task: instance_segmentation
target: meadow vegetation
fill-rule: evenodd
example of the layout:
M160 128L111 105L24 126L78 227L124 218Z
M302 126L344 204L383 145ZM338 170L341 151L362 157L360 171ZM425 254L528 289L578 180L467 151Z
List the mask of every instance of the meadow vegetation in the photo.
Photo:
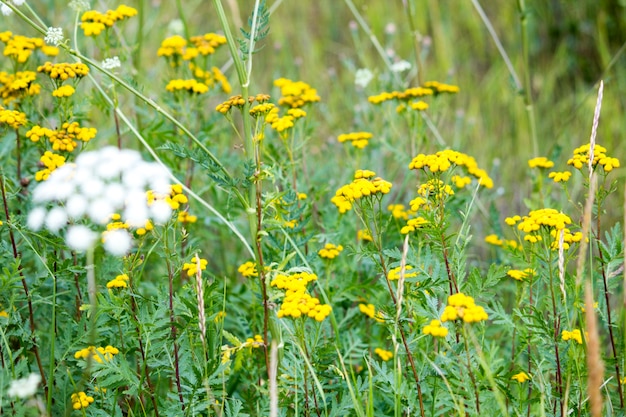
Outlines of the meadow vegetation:
M360 1L142 1L117 2L1 0L0 71L0 416L370 416L625 416L626 302L624 263L624 136L626 22L624 5L615 1L552 2Z

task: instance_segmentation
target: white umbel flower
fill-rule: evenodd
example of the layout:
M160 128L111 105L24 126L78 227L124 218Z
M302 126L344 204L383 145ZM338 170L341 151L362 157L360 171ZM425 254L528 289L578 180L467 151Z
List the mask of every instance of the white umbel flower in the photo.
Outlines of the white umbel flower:
M370 70L366 68L361 68L356 71L355 78L355 85L360 86L358 87L364 88L370 83L374 76Z
M396 62L391 65L391 71L397 73L403 72L409 70L411 67L411 65L408 61L404 60L399 60L401 61Z
M111 58L106 58L101 64L103 68L109 70L121 67L121 62L118 56L115 56Z
M32 397L37 391L38 386L41 381L41 375L33 373L27 377L11 381L11 383L7 393L9 397L25 398Z
M44 39L46 43L51 44L57 46L61 43L63 42L64 37L62 28L58 27L57 28L53 27L49 27L47 30L46 35Z
M155 200L149 207L146 192L152 189L155 194L166 195L170 192L170 175L167 169L158 164L143 161L139 153L131 150L121 150L115 147L106 147L100 150L81 153L74 163L68 163L53 171L47 180L39 183L33 191L34 208L29 214L27 224L30 229L37 231L44 227L54 233L60 233L69 224L66 235L66 243L73 249L79 251L87 250L97 243L100 233L95 231L108 223L114 213L122 214L122 221L133 227L144 227L148 221L158 224L166 223L171 217L172 210L164 200ZM122 230L118 233L106 232L102 235L105 250L114 255L119 256L127 254L132 247L132 236L127 230Z

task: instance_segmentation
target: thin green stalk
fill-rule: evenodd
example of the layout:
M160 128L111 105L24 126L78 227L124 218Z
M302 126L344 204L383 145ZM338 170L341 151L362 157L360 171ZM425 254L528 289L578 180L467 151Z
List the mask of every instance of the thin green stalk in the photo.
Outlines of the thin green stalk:
M518 6L520 15L521 33L522 48L524 71L524 102L530 126L530 132L533 148L533 152L535 156L539 155L536 124L534 110L534 104L532 94L532 89L530 69L529 54L528 20L528 10L526 9L525 0L518 0Z

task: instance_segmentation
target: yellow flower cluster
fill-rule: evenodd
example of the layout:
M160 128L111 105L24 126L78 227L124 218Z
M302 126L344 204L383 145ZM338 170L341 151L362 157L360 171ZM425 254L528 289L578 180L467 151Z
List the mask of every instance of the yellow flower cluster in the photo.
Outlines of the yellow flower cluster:
M407 234L415 231L419 229L423 226L429 223L429 221L422 217L417 216L419 217L413 218L408 220L406 225L401 228L401 234Z
M63 98L72 96L75 92L75 90L72 86L66 85L53 90L52 95L55 97L59 98Z
M354 148L363 149L368 145L369 141L373 136L373 134L368 132L350 132L352 133L342 134L338 136L338 141L341 143L348 142L352 144Z
M437 201L445 200L446 198L455 194L454 190L450 186L446 184L442 181L438 179L431 179L426 182L418 187L417 193L425 199L431 198ZM420 206L419 201L411 200L411 206ZM427 201L421 200L425 202Z
M528 164L530 168L537 168L548 169L554 167L554 162L550 161L547 157L536 157L529 160Z
M18 129L21 126L25 125L27 121L26 114L15 110L11 110L5 109L0 105L0 123L5 124L14 129Z
M177 56L183 56L184 52L187 42L182 36L178 35L174 35L163 40L157 52L157 56L169 58Z
M430 324L429 324L422 329L422 333L426 335L431 335L434 337L443 337L447 336L448 332L447 328L442 326L441 320L431 320Z
M197 216L189 214L188 211L180 211L178 214L177 221L184 224L189 223L196 223L197 221Z
M81 28L84 32L85 36L97 36L104 30L113 26L117 21L121 21L136 15L138 11L131 7L121 4L116 10L108 10L104 13L94 10L86 11L81 17Z
M122 229L129 229L129 225L121 220L121 215L117 213L115 213L110 216L110 220L111 220L106 226L106 230L108 231Z
M474 323L487 320L488 316L483 307L476 305L474 299L459 292L448 297L448 304L445 308L441 318L441 322L452 321L461 319L466 323Z
M527 268L523 270L518 270L512 269L507 272L507 275L512 278L519 281L522 281L530 276L534 276L535 274L535 270L531 268Z
M470 156L460 152L452 150L445 150L432 154L419 154L413 159L409 165L409 169L427 169L432 173L444 172L448 170L454 165L462 167L472 176L481 181L481 185L487 188L493 188L493 180L487 175L486 171L478 167L476 160Z
M460 90L459 86L439 82L437 81L428 81L423 84L423 87L433 89L435 94L439 94L446 93L454 94L458 93Z
M216 106L216 111L223 114L227 114L233 107L237 107L241 109L245 103L245 101L241 95L234 95L224 102ZM248 101L251 105L255 100L259 103L264 103L270 100L270 96L266 94L258 94L255 96L249 96Z
M200 258L198 263L198 258L195 254L189 263L184 263L182 269L187 272L188 277L194 276L199 272L206 270L207 265L208 261L205 259ZM200 271L197 270L199 265Z
M527 234L523 240L535 243L543 239L539 233L542 228L548 229L553 239L558 242L560 231L564 230L564 243L568 244L567 249L570 243L577 242L582 239L582 233L577 232L573 234L565 226L572 223L571 218L565 214L560 212L555 209L545 208L531 211L527 216L521 217L517 215L515 216L506 218L505 221L508 225L513 226L519 222L517 228ZM553 249L559 247L557 242L557 246L552 245Z
M174 79L167 84L166 89L169 92L174 92L186 90L190 93L201 94L205 93L209 91L209 87L205 84L198 81L194 79Z
M354 176L354 180L350 183L341 187L336 191L335 195L330 201L336 205L340 212L343 213L350 210L353 202L364 197L373 196L379 196L389 193L392 187L391 183L379 177L375 177L375 172L368 170L357 170Z
M269 123L271 128L279 133L282 133L294 126L294 117L290 115L286 115L281 117L278 117L277 113L272 110L268 114L265 119L266 123Z
M253 261L248 261L239 266L238 271L243 276L247 278L252 277L257 277L258 273L256 269L256 263L252 262Z
M319 299L311 296L307 292L306 287L309 282L317 280L317 275L306 272L302 272L288 275L280 274L271 281L270 285L285 290L285 296L281 306L277 314L278 318L289 317L298 318L304 315L321 322L329 315L332 309L330 305L321 304Z
M577 243L581 241L583 237L582 232L577 232L573 233L567 228L562 229L563 233L563 246L564 250L569 249L571 243ZM554 240L551 245L551 249L557 250L559 245L560 232L554 229L550 231L550 235Z
M370 232L369 231L360 229L360 230L357 231L357 240L371 242L373 242L373 238Z
M365 304L361 303L360 305L359 303L359 308L360 312L375 320L380 323L384 322L383 314L379 311L377 312L374 305L370 303L371 304Z
M384 361L387 361L393 358L393 352L385 350L380 348L376 348L374 352Z
M114 279L109 281L106 285L107 288L127 288L128 284L129 278L127 274L119 274L121 275L117 275Z
M567 171L563 171L561 172L550 172L548 176L549 178L553 179L553 181L557 183L562 182L567 182L570 178L572 174L571 172Z
M154 226L152 222L148 219L145 224L144 227L140 227L135 230L135 233L139 236L143 236L147 234L150 231L154 229Z
M319 256L326 259L333 259L338 256L343 249L344 249L342 245L337 245L330 243L326 243L325 247L319 250L318 253Z
M158 194L151 190L146 191L147 202L149 206L153 204L156 200L163 200L170 206L172 210L177 210L181 208L181 206L187 204L188 200L187 196L183 193L183 189L181 184L172 184L170 187L170 193L166 195L162 195Z
M51 79L56 80L65 81L71 78L79 79L87 75L89 72L88 66L82 63L56 63L46 62L46 63L38 67L37 71L48 75Z
M41 90L41 86L34 82L36 79L36 72L30 71L19 71L14 74L9 74L5 72L0 72L0 97L3 103L7 104L14 100L18 99L24 96L33 96L39 94Z
M387 208L392 214L392 215L395 219L399 219L408 220L409 216L410 213L408 212L403 204L392 204L387 207Z
M72 407L74 410L78 410L86 408L95 401L92 396L88 396L82 391L80 392L71 394Z
M392 281L400 279L401 267L397 267L390 270L389 270L388 274L388 278L391 282ZM405 272L404 276L406 280L406 278L410 278L417 277L418 273L414 271L412 272L408 272L414 269L411 265L405 265Z
M4 57L10 57L14 59L19 63L25 63L36 48L43 48L45 45L44 40L40 38L31 38L20 35L14 35L11 31L0 32L0 41L6 44L3 53Z
M276 106L272 103L260 103L253 107L249 110L249 114L253 117L261 117L266 115L272 111L275 107Z
M594 157L592 165L595 168L598 164L602 166L605 172L607 173L620 166L620 162L617 158L606 156L607 149L597 144L594 147ZM577 148L573 152L573 157L568 160L567 164L573 166L577 169L581 169L589 164L590 150L590 145L586 144Z
M497 246L505 246L513 249L517 248L518 244L517 241L513 240L508 240L502 239L495 234L491 234L485 237L485 242L492 245Z
M563 341L567 341L571 340L577 342L575 343L581 344L583 343L582 338L582 334L580 329L575 329L571 331L565 330L562 331L562 339ZM585 333L585 339L587 340L588 336L586 332Z
M189 64L190 69L192 70L195 77L199 79L211 89L216 87L219 85L224 93L229 94L231 93L232 89L231 85L226 77L219 68L214 66L209 70L204 71L191 62Z
M76 122L64 122L60 129L54 130L35 125L26 133L26 137L30 139L33 142L38 142L42 137L47 137L52 146L52 150L71 152L78 146L76 140L82 141L84 144L94 138L97 133L96 128L90 128L82 127Z
M280 78L274 81L274 85L280 88L282 97L279 100L279 105L281 105L293 108L298 108L310 103L318 102L321 100L315 89L314 89L308 84L302 81L294 81L284 78Z
M101 347L89 346L76 352L74 355L75 359L83 359L88 360L91 356L91 359L99 363L103 363L103 360L110 361L113 357L115 355L119 354L119 350L111 345L107 345L106 347Z
M190 38L191 43L193 43L199 54L205 56L213 54L218 47L222 45L226 44L227 41L225 36L214 33L207 33L203 35L194 36Z
M520 383L523 383L531 379L531 377L526 373L522 371L516 374L511 377L512 380L515 380Z
M41 156L40 161L45 167L45 168L35 173L35 177L36 181L43 181L47 180L50 174L56 169L61 166L65 164L66 160L64 156L56 154L50 151L47 151Z
M242 345L247 346L249 346L253 348L259 348L265 345L265 343L261 335L257 334L252 338L247 338L245 343Z

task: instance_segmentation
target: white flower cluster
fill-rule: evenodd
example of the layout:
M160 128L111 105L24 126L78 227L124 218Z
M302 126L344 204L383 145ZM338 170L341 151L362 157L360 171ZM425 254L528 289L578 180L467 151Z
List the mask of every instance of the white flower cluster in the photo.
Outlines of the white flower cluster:
M114 56L114 57L103 60L101 64L103 68L109 70L121 67L121 62L118 56Z
M95 245L99 234L86 225L76 223L81 219L86 219L96 226L102 226L109 222L114 213L120 214L123 221L131 227L145 227L147 222L164 223L170 219L172 210L168 203L162 199L157 199L148 206L146 191L151 190L157 195L167 195L171 192L169 172L159 164L143 161L139 153L132 150L120 150L115 147L106 147L100 150L81 153L74 163L68 163L54 170L46 181L40 183L33 191L33 201L35 206L28 216L28 227L36 231L45 228L54 233L58 233L69 224L65 237L68 246L77 251L86 251ZM126 255L132 246L132 237L125 228L102 232L105 251L115 255Z
M1 11L3 15L8 16L12 14L13 12L11 8L7 5L4 2L0 7L0 11ZM10 1L14 6L18 7L24 4L25 0L14 0Z
M44 40L46 43L51 44L57 46L61 43L63 42L64 37L62 28L58 27L49 27L47 30Z
M11 384L6 394L11 397L23 398L27 398L32 396L36 393L38 385L41 381L41 375L33 373L27 377L11 381Z

